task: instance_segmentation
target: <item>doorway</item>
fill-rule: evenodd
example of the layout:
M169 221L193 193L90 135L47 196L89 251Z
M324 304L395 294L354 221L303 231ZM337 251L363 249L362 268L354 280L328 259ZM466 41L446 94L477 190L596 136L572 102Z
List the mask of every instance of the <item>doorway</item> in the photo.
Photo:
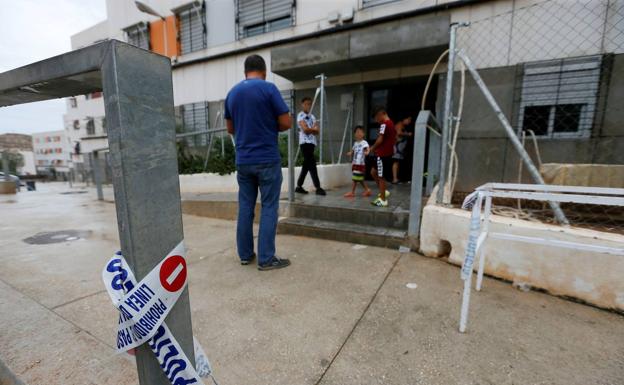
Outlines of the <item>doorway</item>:
M405 129L413 134L416 119L419 112L428 76L412 78L370 83L365 86L366 98L365 115L367 141L372 145L377 138L379 126L372 116L374 109L380 106L385 107L391 120L395 123L411 116L412 121ZM399 162L399 180L408 183L411 179L413 152L413 138L408 136L404 154L404 159ZM436 74L432 80L428 92L425 108L435 113L438 78ZM386 173L385 177L389 180L393 179L391 173ZM428 146L426 145L425 162L427 158ZM371 168L367 166L367 175ZM430 133L427 131L427 142Z

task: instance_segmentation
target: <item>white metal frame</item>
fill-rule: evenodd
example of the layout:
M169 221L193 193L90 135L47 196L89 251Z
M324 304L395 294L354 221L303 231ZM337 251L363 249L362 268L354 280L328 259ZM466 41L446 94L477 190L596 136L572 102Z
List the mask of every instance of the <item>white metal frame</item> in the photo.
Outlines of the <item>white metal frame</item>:
M506 233L490 232L489 228L492 202L492 198L507 198L559 202L571 202L575 203L618 206L624 206L624 189L616 188L608 188L530 184L489 183L479 187L465 199L463 206L465 208L472 204L469 236L461 272L461 278L464 282L464 286L461 306L459 331L463 333L466 329L469 307L473 268L475 256L479 256L477 275L476 290L480 291L482 286L485 263L485 241L489 238L553 246L620 256L624 256L624 247L618 248L545 238L515 235ZM483 206L483 226L481 216Z

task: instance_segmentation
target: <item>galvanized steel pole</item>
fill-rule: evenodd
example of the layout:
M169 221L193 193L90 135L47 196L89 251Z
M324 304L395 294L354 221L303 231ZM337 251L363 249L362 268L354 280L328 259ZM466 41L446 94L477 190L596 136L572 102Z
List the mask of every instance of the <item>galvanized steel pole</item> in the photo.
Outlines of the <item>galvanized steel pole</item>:
M452 97L453 75L455 60L456 31L459 25L459 24L453 23L450 27L449 51L447 69L444 110L442 134L442 143L440 165L440 175L436 199L436 203L443 203L443 199L446 181L447 171L446 173L448 153L448 143L450 135L450 130L452 126L453 115L452 110Z
M184 237L183 232L175 133L174 103L170 60L165 57L147 52L113 40L101 66L106 117L109 124L108 135L118 226L122 253L127 259L138 281L147 275ZM188 289L186 288L165 320L169 328L190 360L195 363ZM152 351L144 344L136 349L136 360L140 385L171 385Z
M320 78L320 122L319 127L320 131L319 158L319 164L323 164L323 150L324 134L324 130L325 110L324 112L325 104L325 89L324 82L326 78L323 72L322 74L316 76L315 78Z

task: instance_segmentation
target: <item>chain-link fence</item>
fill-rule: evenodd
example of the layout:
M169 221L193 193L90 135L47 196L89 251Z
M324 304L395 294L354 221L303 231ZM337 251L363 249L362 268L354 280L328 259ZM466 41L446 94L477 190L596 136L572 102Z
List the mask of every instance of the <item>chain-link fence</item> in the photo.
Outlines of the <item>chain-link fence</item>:
M624 187L624 64L624 0L534 0L530 1L494 1L471 6L453 15L453 22L470 24L457 28L456 49L464 53L472 62L534 164L540 171L546 183L603 187ZM449 143L456 143L449 157L451 172L448 179L454 186L453 203L460 203L463 196L481 184L489 182L535 183L493 109L461 60L457 57L453 83L453 113L456 117L450 126ZM561 205L571 224L624 234L624 213L619 207L573 205ZM494 211L500 214L526 219L553 222L553 213L547 205L511 200L496 200Z

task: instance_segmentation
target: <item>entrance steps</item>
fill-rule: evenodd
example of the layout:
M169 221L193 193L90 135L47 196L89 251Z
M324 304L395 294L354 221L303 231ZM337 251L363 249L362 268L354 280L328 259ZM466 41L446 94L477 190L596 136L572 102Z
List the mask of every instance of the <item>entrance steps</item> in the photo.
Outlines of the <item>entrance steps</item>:
M278 225L278 233L312 237L380 247L397 248L402 245L407 245L407 230L409 218L409 186L391 186L392 195L389 199L389 206L384 208L374 207L370 203L371 198L361 198L347 199L341 196L346 191L329 191L327 196L321 197L310 194L304 196L298 195L296 201L289 204L289 217L281 219Z

